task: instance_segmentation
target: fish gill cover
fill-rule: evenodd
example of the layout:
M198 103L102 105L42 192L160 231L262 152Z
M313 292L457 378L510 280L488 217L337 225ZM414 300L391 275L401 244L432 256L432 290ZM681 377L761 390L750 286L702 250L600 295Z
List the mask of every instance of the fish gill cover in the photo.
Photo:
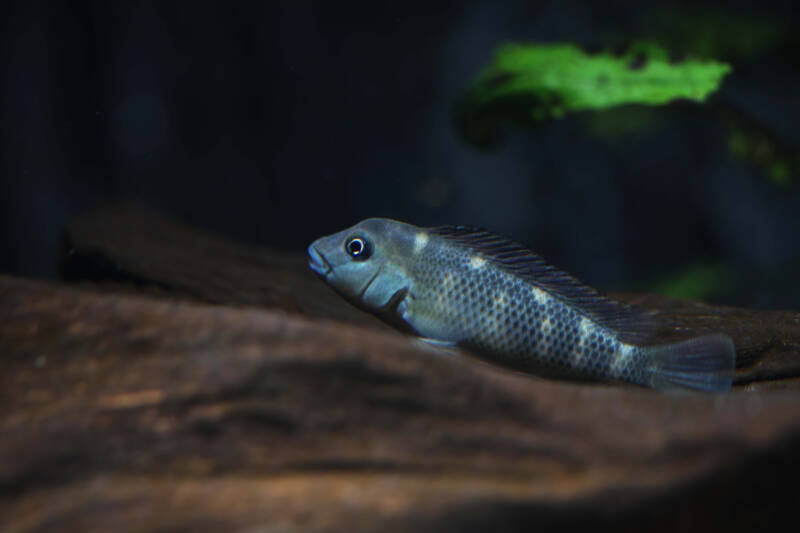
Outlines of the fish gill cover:
M461 134L474 145L485 146L491 143L495 129L502 123L533 125L562 116L568 112L606 109L627 104L662 105L680 99L703 103L718 87L732 68L724 62L686 58L679 60L673 59L663 47L651 42L639 42L617 51L588 52L575 44L531 44L509 43L499 47L490 65L483 70L462 97L456 111L456 121Z

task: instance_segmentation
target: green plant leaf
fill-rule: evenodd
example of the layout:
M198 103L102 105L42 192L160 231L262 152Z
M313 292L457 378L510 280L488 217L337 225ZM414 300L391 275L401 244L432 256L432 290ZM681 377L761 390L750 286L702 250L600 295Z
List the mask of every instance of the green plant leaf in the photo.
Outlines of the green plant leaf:
M627 104L662 105L678 99L702 102L718 88L723 78L731 69L729 65L719 62L688 59L673 63L664 49L653 43L641 42L618 54L610 52L589 53L574 44L506 44L498 49L491 64L479 75L463 97L457 110L457 120L460 131L471 143L484 146L491 141L495 128L503 122L531 125L562 116L568 112L605 109Z
M675 298L681 298L703 300L722 294L729 290L733 284L733 274L725 265L718 263L702 262L690 266L681 271L672 274L654 282L649 288L651 291Z
M653 9L642 23L649 35L653 37L673 51L682 51L695 57L706 58L726 59L737 63L752 60L768 52L797 45L797 33L787 21L755 10L732 10L723 5L716 6L686 5L681 6L672 5Z
M777 135L766 126L754 118L745 114L742 110L729 107L721 109L723 121L729 126L728 145L729 151L733 156L755 168L774 185L784 187L794 185L800 182L800 152L791 144L779 139Z

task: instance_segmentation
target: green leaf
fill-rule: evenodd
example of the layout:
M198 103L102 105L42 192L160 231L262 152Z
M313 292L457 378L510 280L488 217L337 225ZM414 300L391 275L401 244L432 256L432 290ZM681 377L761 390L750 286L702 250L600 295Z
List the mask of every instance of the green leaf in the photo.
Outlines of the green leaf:
M700 58L723 58L737 63L751 60L776 49L797 46L797 33L786 20L767 15L761 11L733 10L723 5L715 6L687 5L683 6L671 5L660 8L653 9L642 23L648 34L675 51L682 51Z
M687 59L680 62L671 62L666 51L654 43L643 42L633 45L620 55L609 52L589 53L572 44L505 44L496 51L493 62L480 74L463 97L457 111L457 121L462 134L473 144L484 145L490 141L495 128L503 122L532 125L576 111L607 109L626 104L662 105L677 99L702 102L718 88L723 78L732 69L725 63Z
M722 109L723 117L729 128L728 145L730 153L738 159L759 170L763 176L776 186L790 186L800 182L800 154L795 146L780 139L775 133L755 119L747 115L741 110L730 107Z
M690 266L681 271L660 279L648 288L654 292L675 298L681 298L703 300L722 294L729 290L733 284L733 275L725 265L718 263L701 262Z

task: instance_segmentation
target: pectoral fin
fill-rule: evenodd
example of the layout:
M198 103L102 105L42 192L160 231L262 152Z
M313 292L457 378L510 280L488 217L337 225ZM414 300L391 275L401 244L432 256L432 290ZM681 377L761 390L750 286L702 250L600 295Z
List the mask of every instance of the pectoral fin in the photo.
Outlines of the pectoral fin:
M460 353L455 342L443 341L422 337L418 337L413 340L419 347L430 353L432 353L438 356L447 357L454 357L460 355Z
M440 340L422 337L419 337L418 340L425 343L436 346L444 347L449 346L454 346L457 344L453 341Z

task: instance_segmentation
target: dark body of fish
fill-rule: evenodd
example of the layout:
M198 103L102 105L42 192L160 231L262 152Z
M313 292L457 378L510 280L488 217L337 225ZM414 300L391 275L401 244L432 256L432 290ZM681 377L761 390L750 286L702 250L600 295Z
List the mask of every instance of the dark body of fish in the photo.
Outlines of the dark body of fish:
M486 231L460 227L421 228L388 219L368 219L342 232L315 241L309 248L311 268L348 300L398 326L435 342L463 346L489 360L541 375L607 381L622 381L655 388L686 388L718 392L730 389L735 357L732 341L724 335L710 335L668 345L648 346L641 344L653 330L653 320L644 312L609 299L553 267L520 245Z

